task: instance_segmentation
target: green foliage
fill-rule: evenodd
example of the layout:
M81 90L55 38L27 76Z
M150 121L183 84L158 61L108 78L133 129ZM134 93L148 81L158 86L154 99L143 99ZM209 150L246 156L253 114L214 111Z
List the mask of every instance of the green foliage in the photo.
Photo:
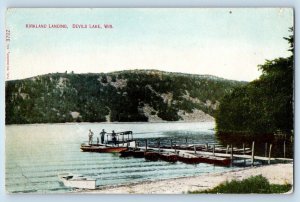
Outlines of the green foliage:
M265 64L259 66L259 69L263 72L259 79L251 82L244 86L236 88L222 99L219 107L215 114L217 129L219 135L230 134L250 134L254 135L271 134L280 131L289 134L293 134L293 87L294 83L293 78L294 68L293 53L292 56L285 58L278 58L270 61L266 61ZM288 40L290 43L291 49L289 50L293 51L293 36L289 36Z
M241 181L233 180L229 182L227 181L223 183L212 189L202 191L198 191L190 192L188 192L193 194L206 193L218 193L237 194L242 194L255 193L264 194L281 193L285 193L291 190L292 189L292 185L288 184L282 185L274 184L270 184L268 180L264 177L261 175L257 175L259 176L253 176L249 178L245 179Z
M188 113L191 113L193 109L199 109L211 115L214 115L214 108L205 104L207 100L214 103L222 98L226 93L237 86L243 85L243 82L232 81L210 76L204 76L187 74L163 72L155 70L130 70L119 72L92 74L57 73L44 75L22 80L10 81L6 82L6 124L40 123L55 122L71 122L75 121L80 122L102 122L107 120L108 115L111 121L125 122L136 121L149 121L142 109L147 104L155 110L150 113L155 114L164 120L171 121L176 121L182 119L178 114L178 110L183 110ZM71 112L77 112L81 114L77 117L72 117ZM171 95L169 100L165 100L164 95Z

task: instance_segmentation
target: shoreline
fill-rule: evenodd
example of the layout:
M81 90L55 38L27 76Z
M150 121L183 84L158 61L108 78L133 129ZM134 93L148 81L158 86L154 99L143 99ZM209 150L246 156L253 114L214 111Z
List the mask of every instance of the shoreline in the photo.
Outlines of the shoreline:
M170 179L166 179L155 181L148 181L112 186L107 186L94 190L78 190L70 193L74 193L105 194L185 194L189 191L204 190L213 188L221 183L235 179L236 180L241 180L253 176L258 175L262 175L268 179L270 183L275 184L289 184L293 185L293 163L287 163L285 164L277 164L253 167L250 167L227 171L219 173L211 173L190 177L182 177ZM292 193L293 189L288 192L288 193Z

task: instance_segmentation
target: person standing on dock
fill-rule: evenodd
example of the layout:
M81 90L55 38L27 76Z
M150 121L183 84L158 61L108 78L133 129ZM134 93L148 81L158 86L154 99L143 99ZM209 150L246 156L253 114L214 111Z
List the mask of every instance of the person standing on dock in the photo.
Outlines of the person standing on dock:
M101 144L104 144L104 140L105 136L106 133L104 129L103 128L101 133L100 131L101 139Z
M91 130L90 128L89 130L89 144L92 144L93 140L93 136L94 134Z

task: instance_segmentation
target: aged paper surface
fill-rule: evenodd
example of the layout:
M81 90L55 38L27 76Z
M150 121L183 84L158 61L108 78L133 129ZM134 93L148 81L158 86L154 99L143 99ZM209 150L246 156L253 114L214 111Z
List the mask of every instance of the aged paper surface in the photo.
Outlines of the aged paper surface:
M6 127L6 163L5 170L6 192L11 193L132 193L152 194L223 193L291 193L293 185L294 114L293 91L294 57L293 10L289 8L146 8L118 8L110 9L70 8L50 9L10 8L6 14Z

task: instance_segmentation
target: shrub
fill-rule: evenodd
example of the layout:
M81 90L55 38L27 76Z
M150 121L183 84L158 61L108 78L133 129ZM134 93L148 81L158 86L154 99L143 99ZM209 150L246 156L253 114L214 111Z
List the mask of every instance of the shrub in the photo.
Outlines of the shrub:
M282 185L274 184L270 184L268 180L264 177L261 175L257 175L259 176L253 176L249 178L245 179L241 181L233 180L229 182L227 181L223 183L212 189L202 191L198 191L190 192L188 192L194 194L205 193L231 193L237 194L258 193L263 194L280 193L284 193L289 191L292 187L292 185L288 184Z

